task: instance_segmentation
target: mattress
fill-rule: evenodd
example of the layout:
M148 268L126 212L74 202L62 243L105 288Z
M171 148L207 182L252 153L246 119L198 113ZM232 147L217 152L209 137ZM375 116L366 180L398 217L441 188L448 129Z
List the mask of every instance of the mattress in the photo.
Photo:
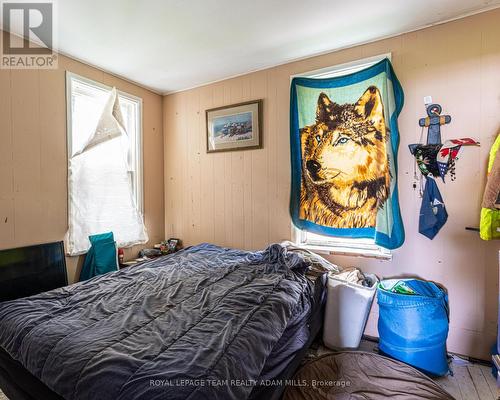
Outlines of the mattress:
M255 252L227 249L208 244L202 244L139 266L112 273L70 286L27 298L0 303L0 386L18 398L30 398L30 386L42 385L49 391L39 398L90 399L179 399L192 398L233 399L258 398L264 393L270 394L260 382L266 379L289 376L319 329L320 311L324 294L324 281L311 282L305 275L308 266L300 256L288 252L280 245L273 245L263 251ZM16 388L16 376L35 381Z

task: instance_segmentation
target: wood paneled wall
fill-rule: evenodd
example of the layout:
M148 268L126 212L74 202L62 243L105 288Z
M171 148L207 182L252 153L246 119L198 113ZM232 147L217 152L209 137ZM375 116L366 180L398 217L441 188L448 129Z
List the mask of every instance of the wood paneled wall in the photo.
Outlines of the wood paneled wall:
M62 240L67 230L67 151L65 74L67 70L143 98L144 174L145 218L151 244L163 239L164 232L163 165L162 97L97 69L63 56L59 56L59 68L55 70L0 70L0 249ZM78 257L67 258L69 282L76 281ZM127 256L135 256L140 248L136 247L127 250Z
M476 232L465 231L465 226L478 226L481 194L484 187L487 155L500 123L500 9L460 20L392 38L284 65L167 96L164 102L165 175L165 236L181 237L187 245L203 242L248 249L258 249L291 237L291 222L288 211L290 184L289 137L289 87L291 75L392 51L393 65L405 91L405 106L399 120L401 139L399 158L399 191L406 234L406 243L393 253L392 261L336 256L330 258L342 266L355 265L380 277L403 276L417 276L444 284L449 291L451 310L450 334L448 344L451 351L486 359L496 334L498 295L498 273L497 256L500 242L482 242ZM432 95L434 101L442 104L445 112L452 115L453 122L442 129L444 138L471 137L481 140L481 148L466 148L457 165L457 180L440 186L450 218L433 242L418 233L418 218L421 199L412 186L414 163L406 145L419 141L418 119L425 115L423 100L424 95ZM205 109L260 98L264 99L264 149L206 154ZM372 310L366 333L377 336L377 305Z

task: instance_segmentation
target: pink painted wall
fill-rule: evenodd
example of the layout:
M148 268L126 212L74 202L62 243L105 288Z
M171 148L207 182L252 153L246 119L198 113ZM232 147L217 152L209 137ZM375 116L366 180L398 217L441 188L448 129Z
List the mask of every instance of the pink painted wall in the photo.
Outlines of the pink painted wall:
M485 169L489 147L500 127L500 9L385 40L287 64L198 88L166 96L163 103L165 151L165 235L182 238L187 245L206 241L232 247L256 249L291 237L291 223L288 211L290 184L289 140L289 93L290 75L313 70L392 51L393 65L405 91L405 105L399 121L401 137L399 160L399 192L407 240L390 261L339 256L331 256L333 261L343 266L356 266L383 277L412 275L439 282L448 287L451 307L449 351L486 359L496 334L498 290L498 258L499 242L482 242L476 232L465 231L465 226L478 226L481 194L484 187ZM421 200L412 187L413 161L406 146L419 140L420 132L417 120L425 114L422 98L430 94L454 120L442 130L445 139L468 136L478 139L483 145L479 148L466 148L457 165L457 180L440 186L449 212L449 222L432 242L418 233L418 217ZM205 109L259 98L264 99L264 148L259 150L206 154ZM375 304L365 333L375 336L378 310Z

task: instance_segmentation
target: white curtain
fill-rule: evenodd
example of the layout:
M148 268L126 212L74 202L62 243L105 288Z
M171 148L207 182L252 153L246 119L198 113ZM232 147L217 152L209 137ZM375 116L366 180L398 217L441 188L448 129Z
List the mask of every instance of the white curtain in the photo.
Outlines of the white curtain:
M130 170L126 156L129 143L123 121L116 89L113 88L105 105L95 131L80 149L75 149L74 153L69 155L69 171L68 175L69 197L69 228L66 238L67 250L70 255L84 254L91 246L87 236L112 231L119 248L147 242L148 236L140 213L136 204L128 171Z

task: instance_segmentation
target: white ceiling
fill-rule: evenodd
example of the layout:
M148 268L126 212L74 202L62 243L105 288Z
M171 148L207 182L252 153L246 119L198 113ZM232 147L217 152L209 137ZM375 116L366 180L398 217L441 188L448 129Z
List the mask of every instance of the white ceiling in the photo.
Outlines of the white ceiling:
M314 55L390 36L500 6L500 0L359 0L353 1L335 0L104 0L56 0L58 12L57 25L59 50L65 54L162 93L181 90Z

